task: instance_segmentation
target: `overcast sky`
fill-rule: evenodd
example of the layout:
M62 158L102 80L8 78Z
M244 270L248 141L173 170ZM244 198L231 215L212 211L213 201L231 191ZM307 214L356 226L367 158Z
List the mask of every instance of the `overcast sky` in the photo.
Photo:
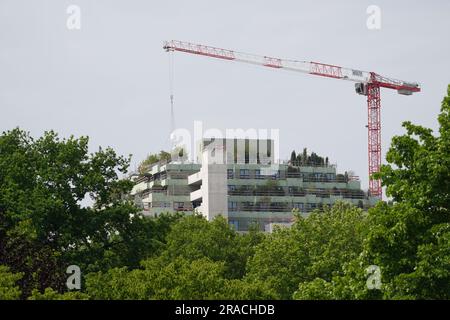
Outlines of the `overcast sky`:
M423 92L407 97L390 90L382 90L383 154L387 151L392 136L403 132L401 123L405 120L437 129L436 119L442 99L450 82L450 1L363 1L226 1L64 0L0 0L0 132L19 126L37 136L52 128L62 135L89 135L92 151L99 146L111 146L122 154L133 154L133 166L148 154L168 147L167 137L170 127L169 80L169 58L162 48L163 40L177 39L264 55L327 63L376 72L388 76L421 83ZM192 130L195 119L203 122L205 128L231 128L280 129L281 157L288 158L292 149L300 150L304 147L330 158L331 162L338 163L338 171L355 170L367 188L367 110L365 97L355 94L353 83L211 59L179 53L174 56L175 121L177 126ZM368 30L366 8L373 3L381 8L381 30ZM81 8L81 30L69 30L66 25L69 16L66 11L70 4Z

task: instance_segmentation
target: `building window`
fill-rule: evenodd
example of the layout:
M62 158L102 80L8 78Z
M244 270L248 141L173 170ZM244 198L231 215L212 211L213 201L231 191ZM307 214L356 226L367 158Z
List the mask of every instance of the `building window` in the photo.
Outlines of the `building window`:
M315 203L307 203L306 206L306 210L311 211L309 210L313 210L317 208L317 204Z
M260 205L260 209L263 210L268 210L270 207L270 203L266 202L261 202Z
M231 227L236 231L238 230L239 226L239 222L236 220L230 220L229 223L230 227Z
M227 172L227 178L229 179L233 179L234 177L234 173L233 169L228 169Z
M250 177L249 169L240 169L240 179L249 179Z
M228 209L231 211L236 211L237 209L237 202L231 201L229 201L228 204Z
M255 179L262 179L261 172L261 170L260 169L256 169L255 172Z
M303 210L304 206L304 204L302 203L293 203L293 207L296 209Z
M236 186L234 185L228 185L228 192L232 192L236 191Z
M274 174L272 176L272 180L275 180L280 179L280 170L279 170Z
M174 209L176 210L180 210L184 209L184 202L174 202Z
M151 207L154 208L159 208L157 207L164 208L169 208L171 207L171 203L169 202L153 202L152 204L151 202Z

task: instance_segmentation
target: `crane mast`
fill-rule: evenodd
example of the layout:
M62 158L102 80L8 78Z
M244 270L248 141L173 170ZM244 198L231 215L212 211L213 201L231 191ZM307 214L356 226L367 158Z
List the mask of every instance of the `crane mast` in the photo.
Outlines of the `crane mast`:
M164 43L163 48L167 51L175 51L198 55L225 60L257 65L277 69L282 69L319 76L344 80L355 82L355 89L358 94L367 96L368 116L368 154L369 188L371 196L382 198L382 192L381 181L376 179L370 179L373 173L379 172L381 164L381 120L380 113L381 107L380 88L396 89L398 93L404 95L410 95L415 92L420 92L420 86L418 83L405 81L382 76L374 72L370 72L356 69L346 68L334 65L308 61L302 61L276 58L274 57L251 54L209 46L180 41L172 40Z

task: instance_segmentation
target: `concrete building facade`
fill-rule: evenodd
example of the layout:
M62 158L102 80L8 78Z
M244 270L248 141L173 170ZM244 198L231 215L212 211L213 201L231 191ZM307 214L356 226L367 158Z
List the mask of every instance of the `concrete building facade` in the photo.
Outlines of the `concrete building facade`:
M145 215L153 216L165 212L198 212L210 220L221 214L237 231L246 231L253 226L270 232L274 225L290 225L293 220L293 209L304 216L325 205L330 205L339 200L346 201L365 209L375 204L377 199L369 196L362 190L358 179L337 173L335 165L305 166L296 166L289 162L277 163L273 157L274 144L273 140L225 139L204 139L198 146L198 153L197 163L173 162L153 165L147 174L132 176L135 183L132 194L136 202L142 209Z

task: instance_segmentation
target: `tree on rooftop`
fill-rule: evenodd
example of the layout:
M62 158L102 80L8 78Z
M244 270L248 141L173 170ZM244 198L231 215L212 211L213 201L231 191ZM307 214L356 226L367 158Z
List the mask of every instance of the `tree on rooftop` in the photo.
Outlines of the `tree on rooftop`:
M296 165L297 161L297 158L295 150L293 150L291 154L290 161L292 165Z
M140 174L144 174L148 171L151 166L152 165L161 161L165 162L169 162L170 161L172 157L170 153L162 150L157 154L149 154L146 159L145 159L139 164L138 169L138 170Z
M308 153L307 148L304 148L302 153L297 154L296 155L295 150L291 153L291 157L290 161L293 166L322 166L326 164L328 164L328 158L326 158L326 160L322 157L318 156L315 152L312 152L310 156Z

